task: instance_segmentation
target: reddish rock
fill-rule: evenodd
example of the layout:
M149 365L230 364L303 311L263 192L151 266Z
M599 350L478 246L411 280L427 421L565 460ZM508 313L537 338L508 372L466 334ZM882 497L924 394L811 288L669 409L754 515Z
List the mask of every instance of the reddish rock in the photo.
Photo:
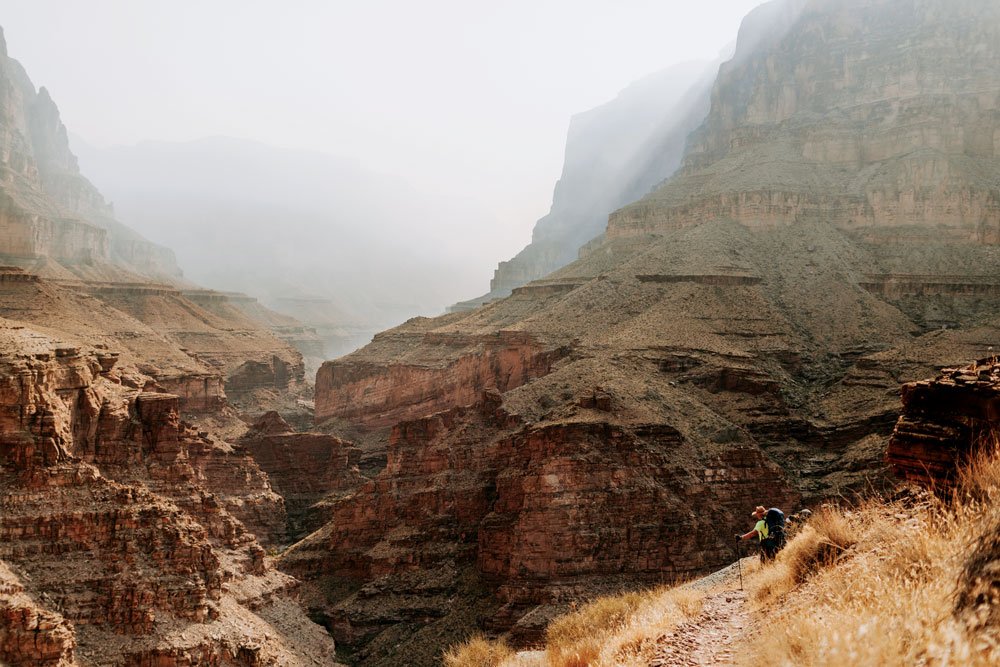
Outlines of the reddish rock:
M414 343L409 334L397 334L391 331L377 335L371 345L363 350L323 364L317 375L315 391L315 418L318 423L331 418L341 418L367 429L389 426L441 410L473 403L484 389L507 391L549 373L553 363L568 353L566 348L544 344L527 334L513 331L501 331L486 336L427 333L420 336L422 344L439 352L416 363L407 363L405 359L389 364L380 361L372 362L367 358L385 359L396 346L401 352Z
M253 457L253 461L267 473L270 483L283 499L287 510L289 536L301 536L321 526L328 518L324 508L315 506L318 502L333 495L346 493L360 486L365 480L358 469L362 451L350 443L330 435L307 433L291 433L287 424L274 412L266 414L254 424L253 429L240 443Z
M888 445L885 459L900 478L943 490L952 486L963 463L985 448L998 446L997 435L1000 431L1000 364L992 359L975 363L966 368L946 369L938 378L906 384L902 390L903 410Z
M8 604L0 589L0 659L11 665L72 664L73 642L90 663L165 665L215 664L332 659L332 642L294 606L295 581L272 569L254 533L263 541L282 540L285 530L284 505L250 455L180 421L178 396L133 390L106 377L97 351L81 347L72 354L41 353L0 358L0 559L23 573L24 594L45 602L45 610L36 610L20 600ZM42 619L33 653L24 653L21 625ZM239 638L244 628L255 625L275 635L247 644ZM282 637L257 614L273 614L282 621ZM108 632L129 638L124 642L107 642ZM177 639L176 628L187 628L190 640Z
M67 667L78 664L74 659L75 639L72 627L61 615L44 608L26 594L20 581L4 562L0 560L0 663L7 665L29 664L41 667Z
M396 425L391 434L386 470L356 492L332 504L329 524L290 549L281 559L281 568L313 582L350 579L369 581L412 573L419 580L440 568L474 567L503 605L496 626L507 630L532 608L584 597L596 587L634 586L706 571L734 557L730 536L734 525L743 525L749 498L768 498L772 503L791 508L799 499L780 469L756 448L744 442L704 449L693 447L679 431L667 425L619 425L601 422L527 424L505 412L492 393L474 407L456 409ZM345 640L364 640L387 619L347 608L328 609Z

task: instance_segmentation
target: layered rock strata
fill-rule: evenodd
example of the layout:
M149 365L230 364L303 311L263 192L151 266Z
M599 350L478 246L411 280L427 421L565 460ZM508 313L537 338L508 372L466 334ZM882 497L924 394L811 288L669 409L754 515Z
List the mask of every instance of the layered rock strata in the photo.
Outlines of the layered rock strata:
M786 3L788 12L797 16L786 35L765 45L746 58L723 65L716 81L709 116L690 139L683 166L677 176L645 198L612 214L607 229L608 238L648 234L713 220L734 220L753 227L784 225L815 219L846 229L892 228L904 236L908 227L938 226L939 234L977 243L1000 243L1000 197L995 179L1000 141L1000 81L995 68L985 65L1000 56L1000 14L993 3L902 0L891 2L812 0Z
M80 174L76 159L69 149L67 131L46 88L36 89L19 63L8 56L5 47L0 52L0 128L0 252L9 262L45 272L51 277L80 277L112 279L141 275L172 280L181 278L172 251L151 243L115 220L111 208L96 189Z
M0 295L0 316L57 332L62 339L104 348L124 372L124 380L140 388L145 379L132 378L130 371L153 379L159 387L180 396L185 413L198 414L213 413L225 405L228 396L237 399L258 389L294 390L304 383L304 365L300 353L237 310L231 309L219 312L203 309L174 288L162 284L51 280L21 271L0 271L6 287Z
M71 627L60 614L50 611L41 606L27 594L19 578L0 560L0 660L5 664L29 664L41 667L66 667L77 664L74 658L75 638Z
M41 333L19 326L3 330L5 354L0 364L0 560L20 573L18 586L8 585L1 608L13 610L23 622L6 627L1 646L8 664L72 664L74 653L79 664L172 665L217 664L331 664L333 644L305 617L294 602L297 581L273 570L259 541L282 540L285 529L284 504L250 456L204 433L197 433L180 420L177 396L129 387L101 350L61 345ZM35 618L36 653L25 653L17 629ZM32 608L27 598L43 601L45 608ZM279 630L270 625L272 615L284 625Z
M324 364L317 373L315 418L318 423L331 418L346 419L367 429L390 426L402 420L473 402L482 390L494 388L505 391L547 374L556 360L568 353L567 346L547 344L526 333L502 330L486 335L453 334L441 331L420 332L422 322L412 321L399 329L378 334L368 347L337 362ZM416 343L435 351L410 363L404 353ZM393 357L394 362L387 367L380 360Z
M996 440L1000 427L1000 363L992 358L962 368L947 369L935 380L925 380L904 385L902 390L903 412L896 425L886 452L886 461L900 478L945 491L954 484L962 467L977 454L1000 445Z
M361 449L335 436L316 433L295 433L277 412L271 411L262 416L240 442L240 446L253 456L253 461L267 473L269 482L284 501L288 517L288 538L302 537L330 520L325 508L334 498L352 491L361 485L365 479L359 469L362 453Z

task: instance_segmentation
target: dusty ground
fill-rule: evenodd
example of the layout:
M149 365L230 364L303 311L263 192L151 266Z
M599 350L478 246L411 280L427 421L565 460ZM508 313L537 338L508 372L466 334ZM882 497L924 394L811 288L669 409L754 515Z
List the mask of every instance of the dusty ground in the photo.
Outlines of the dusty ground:
M705 598L702 614L694 621L681 625L673 632L658 639L660 647L649 667L691 667L703 665L735 665L736 649L746 641L750 619L746 594L741 588L739 573L736 564L692 583L693 587L708 588L712 591ZM743 562L744 567L753 562L755 558L745 558Z

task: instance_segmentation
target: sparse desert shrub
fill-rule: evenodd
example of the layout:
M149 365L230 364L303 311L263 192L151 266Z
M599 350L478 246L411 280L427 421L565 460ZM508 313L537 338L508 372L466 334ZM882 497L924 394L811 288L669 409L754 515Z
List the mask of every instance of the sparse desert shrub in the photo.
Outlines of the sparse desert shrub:
M802 583L819 568L831 565L846 550L856 544L857 540L856 536L857 526L853 526L838 509L824 508L815 514L797 539L790 543L781 555L787 564L791 575L797 583Z
M476 636L457 646L449 648L442 657L446 667L499 667L506 660L515 654L514 650L503 641L491 641L481 636Z

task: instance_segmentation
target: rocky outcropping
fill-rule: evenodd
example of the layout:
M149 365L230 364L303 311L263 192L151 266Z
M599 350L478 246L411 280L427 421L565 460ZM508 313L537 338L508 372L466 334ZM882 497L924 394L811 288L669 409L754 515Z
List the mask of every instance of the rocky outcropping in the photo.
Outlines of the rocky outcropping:
M357 489L365 479L360 472L361 449L335 436L315 433L295 433L277 412L271 411L263 415L240 442L267 475L271 484L284 500L288 517L287 533L289 538L300 538L320 527L330 519L324 508L335 497Z
M978 453L998 446L997 438L1000 431L1000 364L993 357L958 369L947 369L935 380L925 380L904 385L902 392L903 412L897 423L886 452L886 460L900 478L941 490L947 490L957 481L960 469Z
M74 658L75 640L72 628L60 614L49 611L39 605L27 594L19 579L4 562L0 561L0 660L5 664L28 664L43 667L66 667L77 664Z
M318 423L331 418L347 419L364 428L386 427L403 420L474 402L481 390L493 388L506 391L549 373L553 363L568 353L568 347L544 343L530 335L515 331L500 331L487 335L472 335L442 331L421 332L421 317L396 330L381 333L363 350L323 365L317 374L315 419ZM408 362L404 352L415 343L436 350L431 357ZM388 367L380 362L384 359L394 359Z
M297 581L272 570L261 544L284 539L284 506L251 456L181 422L177 396L134 388L135 382L101 350L62 344L19 324L2 329L4 355L0 365L0 560L22 575L0 606L26 623L36 619L34 653L26 653L16 623L6 628L0 647L8 664L72 664L73 653L82 664L153 664L164 665L216 664L250 654L241 664L268 664L269 659L297 663L332 660L332 645L319 628L308 621L294 602ZM278 629L267 626L273 613L285 626ZM245 634L254 626L268 629L255 636ZM45 608L31 608L29 600L40 600ZM47 663L32 662L40 651Z

